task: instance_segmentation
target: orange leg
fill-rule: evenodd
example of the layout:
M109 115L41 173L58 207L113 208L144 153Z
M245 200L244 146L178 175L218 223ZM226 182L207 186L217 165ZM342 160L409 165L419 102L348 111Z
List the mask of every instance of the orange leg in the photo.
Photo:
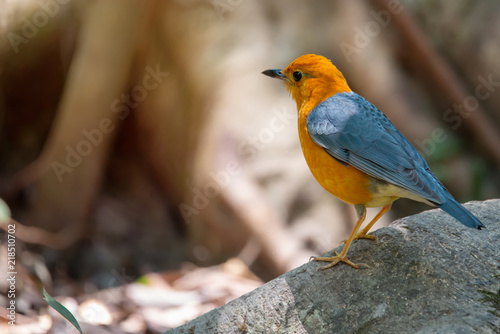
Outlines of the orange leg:
M355 264L347 259L346 255L349 248L357 233L360 228L366 217L366 209L364 205L355 205L356 210L358 214L358 219L341 253L339 254L335 251L334 251L336 255L331 257L316 257L312 256L309 260L325 262L330 262L329 264L321 268L322 270L330 268L334 266L339 262L343 262L357 269L362 265L367 266L366 264Z
M378 213L367 226L363 228L360 232L356 233L354 237L354 240L359 239L365 239L376 240L378 244L378 239L376 236L367 234L369 231L378 220L387 212L391 209L392 203L391 203L383 207L382 207L382 208ZM345 240L340 243L347 243L348 240Z

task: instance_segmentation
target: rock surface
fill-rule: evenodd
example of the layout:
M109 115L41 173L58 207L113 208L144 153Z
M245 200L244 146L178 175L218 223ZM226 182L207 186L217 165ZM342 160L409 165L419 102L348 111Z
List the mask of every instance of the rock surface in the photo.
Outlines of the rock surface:
M395 221L391 226L377 230L374 234L379 237L379 244L369 240L359 240L354 242L348 254L351 261L367 263L371 267L357 270L343 263L324 271L318 270L322 263L309 262L277 278L222 307L213 310L167 333L387 333L500 333L500 313L498 301L500 297L500 199L481 202L472 202L466 205L488 228L481 230L467 228L439 209L430 211Z

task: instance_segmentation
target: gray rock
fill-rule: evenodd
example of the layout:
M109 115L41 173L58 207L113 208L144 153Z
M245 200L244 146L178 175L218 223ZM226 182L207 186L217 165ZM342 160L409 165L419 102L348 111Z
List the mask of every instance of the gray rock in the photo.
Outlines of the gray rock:
M213 310L167 333L441 333L500 333L500 205L500 199L482 202L472 202L466 205L488 228L481 230L467 228L439 209L426 212L396 221L389 227L380 229L373 233L379 237L379 244L369 240L359 240L354 242L348 254L352 262L365 262L371 267L357 270L343 263L327 270L318 270L322 263L309 262L277 278L222 307Z

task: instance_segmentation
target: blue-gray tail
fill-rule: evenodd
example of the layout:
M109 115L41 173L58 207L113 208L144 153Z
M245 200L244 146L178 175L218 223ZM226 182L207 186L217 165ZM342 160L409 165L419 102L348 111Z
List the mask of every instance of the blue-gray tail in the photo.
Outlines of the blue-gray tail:
M485 227L473 214L466 209L459 203L450 195L446 193L445 198L445 202L438 206L446 212L455 218L465 226L473 228L480 229Z

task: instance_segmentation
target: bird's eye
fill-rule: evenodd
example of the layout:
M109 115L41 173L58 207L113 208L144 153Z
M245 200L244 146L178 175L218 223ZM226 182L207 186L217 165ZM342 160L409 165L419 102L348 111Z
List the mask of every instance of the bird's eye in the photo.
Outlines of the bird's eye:
M301 80L302 76L302 73L299 71L294 71L292 75L294 80L297 82Z

